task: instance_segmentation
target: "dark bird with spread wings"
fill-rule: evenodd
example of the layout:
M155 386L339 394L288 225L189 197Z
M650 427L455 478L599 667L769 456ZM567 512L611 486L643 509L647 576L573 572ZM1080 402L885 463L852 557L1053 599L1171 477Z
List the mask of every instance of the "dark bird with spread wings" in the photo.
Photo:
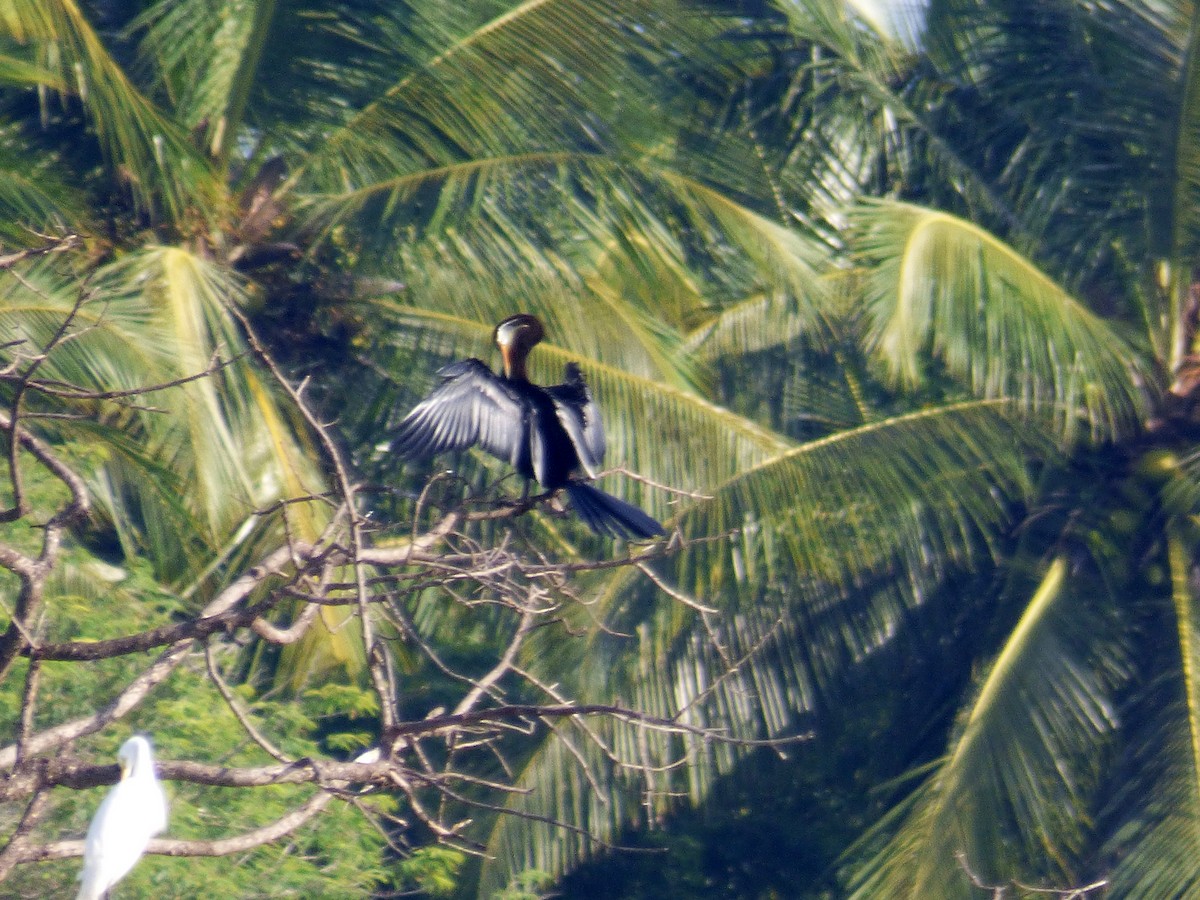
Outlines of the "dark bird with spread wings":
M606 448L600 414L577 364L567 363L563 384L542 387L528 381L525 358L545 333L542 325L533 315L519 314L504 319L496 328L493 337L501 352L504 372L497 374L479 359L471 358L446 366L438 372L441 382L400 424L391 448L399 454L411 458L462 449L476 444L492 455L511 464L524 478L537 480L547 491L565 489L577 514L596 534L648 538L665 533L661 524L640 509L602 491L578 477L571 477L579 469L591 479L598 475Z

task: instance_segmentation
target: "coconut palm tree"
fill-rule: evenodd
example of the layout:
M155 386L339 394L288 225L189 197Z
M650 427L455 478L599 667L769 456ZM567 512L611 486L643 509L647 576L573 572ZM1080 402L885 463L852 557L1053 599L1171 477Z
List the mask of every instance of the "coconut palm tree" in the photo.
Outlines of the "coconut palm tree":
M962 560L961 547L932 535L995 536L1006 518L1014 529L973 562L996 576L983 598L965 594L940 640L974 643L973 670L940 754L913 757L909 774L886 787L892 806L842 861L854 897L970 897L982 891L1108 889L1113 896L1185 897L1196 884L1195 583L1194 345L1196 328L1195 10L1191 5L1059 4L1035 11L1004 3L932 3L919 51L892 41L838 3L780 4L786 20L778 53L764 58L749 120L792 140L771 141L781 190L796 218L840 242L831 256L844 267L851 336L875 375L916 411L891 417L863 403L869 422L801 445L717 488L712 504L698 504L679 519L706 532L734 531L725 564L682 569L682 583L703 598L765 579L784 586L778 606L762 611L769 592L745 592L766 621L791 613L808 658L745 666L764 708L787 708L761 687L803 671L817 684L902 630L906 620L885 601L931 606L931 585ZM991 401L1026 415L1020 439L1039 431L1055 448L1013 438L1010 446L1038 463L1017 504L950 522L987 497L960 480L942 482L951 498L915 500L914 483L928 490L940 481L910 468L945 452L984 452L994 473L1008 451L978 442L989 431L977 422L938 435L949 414ZM704 683L698 652L669 640L688 631L661 625L636 677L680 698ZM888 460L861 453L813 476L797 464L903 424L912 427L919 451L887 433ZM754 490L757 474L788 471L796 507ZM857 482L873 474L885 480L873 493ZM853 562L833 555L833 547L856 548ZM872 506L868 497L888 498L904 507ZM885 574L889 591L878 590L870 572ZM929 726L904 721L903 734Z
M824 289L811 264L820 250L716 177L722 160L679 143L693 101L681 85L737 81L716 52L722 16L698 17L675 3L472 3L452 11L392 3L66 3L4 4L0 17L4 76L6 241L37 250L54 234L78 233L89 252L82 259L32 262L5 278L5 325L25 337L7 348L13 361L45 344L65 320L80 333L44 364L43 373L65 384L110 392L188 380L154 407L79 408L71 397L37 396L35 427L81 454L103 513L100 530L117 537L127 558L148 557L155 573L185 603L234 577L283 531L315 533L324 514L318 502L267 514L274 500L320 495L324 484L309 435L251 359L245 326L251 319L277 355L303 376L357 356L382 378L376 408L392 409L426 387L412 376L414 360L480 350L495 320L519 307L543 316L556 339L539 364L581 361L606 405L613 457L653 478L687 487L717 483L786 449L786 438L712 403L705 390L713 375L693 360L691 342L716 346L737 332L719 319L743 302L793 331L819 324ZM289 685L354 659L341 620L283 663ZM311 389L333 409L357 399L349 377L327 377ZM544 516L538 524L567 553L588 543ZM617 489L667 513L668 495L628 483ZM637 436L651 417L670 438L652 447ZM357 443L369 448L381 433L367 429Z
M939 638L924 647L936 667L940 642L970 640L975 648L945 680L960 685L959 712L937 756L917 755L887 790L892 806L841 862L855 897L969 897L982 890L1107 888L1116 896L1183 897L1196 882L1195 536L1194 365L1196 324L1195 11L1190 5L1062 4L1036 12L1003 3L933 3L919 50L891 38L841 3L781 3L773 52L761 52L743 89L706 108L710 149L754 142L763 182L775 192L755 208L798 232L827 241L836 285L821 302L828 327L787 389L809 401L804 431L824 409L850 410L848 417L822 416L823 436L782 447L745 471L704 485L714 499L687 504L674 521L689 536L728 534L729 541L682 551L670 584L721 614L656 606L629 585L598 589L609 632L578 648L545 649L554 669L666 713L708 721L699 701L710 701L726 721L757 722L765 735L782 733L847 669L905 629L960 566L994 572L994 585L960 597ZM735 406L781 411L755 385L780 386L754 367L754 356L796 332L771 319L770 302L730 305L691 345L702 359L737 352ZM530 761L521 808L594 826L630 815L652 825L656 808L590 805L561 745ZM735 754L682 740L647 748L613 730L592 757L599 771L612 747L662 763L687 758L686 776L663 773L641 785L643 799L683 792L695 798ZM500 822L484 884L495 888L514 870L568 866L582 848ZM774 421L778 433L801 436L798 422ZM903 734L937 724L896 722Z
M1156 246L1186 249L1187 117L1180 115L1173 155L1149 168L1178 189L1174 223L1135 214L1136 192L1107 194L1099 175L1143 159L1132 141L1113 151L1080 124L1065 152L1006 94L990 95L1012 48L938 29L921 55L877 32L839 2L787 4L757 20L660 0L434 4L169 1L142 5L22 2L0 6L8 120L0 195L13 241L68 228L85 234L102 266L84 285L108 301L61 377L73 384L158 383L203 369L214 353L239 361L179 396L175 417L135 411L106 432L117 449L92 478L129 553L151 554L161 576L180 586L235 574L273 524L258 515L270 500L320 492L307 434L287 416L243 352L242 310L295 372L314 375L313 394L341 415L364 470L404 485L391 460L370 456L390 420L425 390L437 360L484 354L493 322L516 310L535 313L550 326L532 375L553 380L567 360L580 363L605 410L612 460L682 494L621 478L607 484L670 523L687 541L667 562L580 583L595 602L570 613L595 629L583 643L546 628L528 647L526 692L561 683L580 698L617 699L695 724L726 723L743 734L778 737L815 709L838 672L891 638L953 572L1007 568L1011 528L1052 494L1061 457L1140 433L1152 389L1188 352L1186 264L1132 241L1138 222L1153 221ZM1037 820L1062 878L1083 843L1069 820L1099 777L1044 779L1115 733L1115 700L1131 683L1133 652L1104 661L1091 644L1064 656L1054 625L1080 621L1060 612L1104 555L1082 538L1096 520L1065 517L1059 554L1045 560L1029 545L1042 579L1009 639L992 644L993 663L949 752L858 882L866 893L905 873L923 834L946 840L967 817L960 795L1031 813L995 819L1005 839ZM539 789L512 806L609 835L628 817L656 816L674 791L698 797L739 751L672 736L643 741L614 722L550 742L523 758L522 782ZM1087 70L1096 82L1111 69L1155 87L1120 116L1087 91L1076 100L1114 132L1162 122L1164 79L1185 45L1171 16L1133 19L1163 71L1099 41L1112 33L1075 10L1080 45L1111 52ZM484 873L484 891L522 867L562 868L586 849L572 834L501 818L488 839L499 863ZM72 307L86 275L42 266L11 286L23 324ZM999 842L980 834L959 843L969 867L930 848L945 884L1025 876L979 854ZM653 802L597 804L589 792L603 777L622 784L626 761L660 764L691 762L632 785ZM593 539L539 513L530 533L560 553L595 553ZM980 746L1028 777L983 789L964 765L981 765ZM326 644L293 663L299 677L349 651ZM1012 711L1013 684L1047 684L1040 702ZM1121 203L1073 231L1059 226L1115 197ZM804 361L773 382L768 364L802 352ZM1183 610L1185 552L1175 552L1176 607ZM1020 596L1022 562L1005 580L1008 611ZM976 115L993 124L999 142L981 141ZM1038 735L1023 769L1013 756ZM145 348L135 367L121 347ZM1037 59L1032 38L1016 58ZM1031 65L1028 80L1056 74Z

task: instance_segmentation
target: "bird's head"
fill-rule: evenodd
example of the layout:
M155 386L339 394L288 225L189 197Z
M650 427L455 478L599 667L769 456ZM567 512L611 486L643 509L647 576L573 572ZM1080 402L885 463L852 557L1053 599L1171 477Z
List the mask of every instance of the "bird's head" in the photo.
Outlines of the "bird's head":
M153 772L153 758L152 747L148 738L144 735L138 734L124 742L118 752L118 760L122 778L128 777L144 767L149 766Z
M528 314L516 314L501 321L497 326L494 333L494 339L501 352L505 377L512 379L526 380L525 360L529 352L544 337L544 328L537 318Z

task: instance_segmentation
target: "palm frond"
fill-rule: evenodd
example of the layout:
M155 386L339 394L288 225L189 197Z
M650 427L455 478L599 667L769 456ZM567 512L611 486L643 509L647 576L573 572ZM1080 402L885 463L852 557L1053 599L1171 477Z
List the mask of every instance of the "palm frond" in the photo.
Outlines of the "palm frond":
M220 3L209 0L185 0L181 2L159 3L149 8L131 27L144 31L139 52L154 62L153 73L164 81L167 94L173 101L177 120L189 129L204 127L210 157L226 158L239 133L268 27L275 12L275 1Z
M651 620L620 634L621 621L608 622L585 643L562 641L561 635L547 634L528 648L526 666L545 683L553 683L585 702L613 703L698 728L718 727L743 737L792 734L813 693L803 677L808 660L797 624L767 605L726 620L715 619L709 632L683 604L635 600L647 591L620 576L620 591L631 605L652 609ZM597 851L596 841L614 841L623 828L645 824L665 814L680 795L699 803L718 776L729 772L746 754L745 748L709 741L692 734L668 734L615 719L595 719L554 728L531 755L516 781L522 792L511 796L505 806L509 813L491 823L478 896L488 896L527 867L562 874ZM579 609L568 611L578 627L588 627L587 613Z
M119 496L131 520L162 536L154 544L169 555L155 559L165 579L186 570L177 556L189 547L219 549L233 535L255 536L243 526L259 510L276 499L320 494L323 482L297 435L304 433L280 411L279 403L248 362L244 340L224 304L244 300L242 282L232 273L180 248L150 247L97 270L86 288L86 301L75 311L71 339L54 350L41 369L44 376L85 391L137 390L182 379L193 379L153 394L151 404L100 406L101 418L125 432L134 447L179 478L170 489L158 489L145 480L145 466L122 467L134 454L114 452L103 493ZM42 347L75 306L80 286L69 274L42 264L17 277L0 279L5 294L4 315L11 332L27 339L8 353L24 355ZM320 523L304 521L313 511L305 505L292 525L313 533ZM196 518L172 525L179 501ZM185 540L180 528L201 527ZM112 435L114 450L121 447L121 435ZM171 491L183 494L163 503Z
M717 312L688 335L687 344L690 350L704 358L713 358L729 355L745 355L785 343L804 334L798 318L790 314L785 303L780 303L778 297L756 294Z
M636 803L616 792L605 802L598 800L580 766L586 764L595 771L605 771L611 763L597 742L609 739L609 730L598 720L588 727L595 737L590 736L582 729L573 729L546 740L541 749L521 774L519 783L530 791L530 803L509 803L515 815L528 815L521 828L513 828L508 816L497 817L486 842L488 854L483 863L476 896L490 897L505 889L513 876L530 869L551 873L565 872L584 858L591 841L577 833L565 839L557 822L587 830L604 840L613 834L612 820L625 821L637 816Z
M978 226L943 212L895 202L875 201L858 206L853 216L858 248L869 268L867 290L870 343L897 381L911 385L922 381L923 360L931 352L982 396L1009 398L1027 410L1047 412L1068 441L1083 427L1096 440L1129 433L1141 423L1146 403L1139 386L1138 356L1113 330L1026 259Z
M968 898L976 896L978 883L999 890L1023 883L1071 889L1080 883L1070 863L1088 831L1089 792L1099 777L1098 747L1116 724L1110 698L1112 658L1093 659L1088 628L1095 628L1073 587L1067 559L1058 557L1051 564L982 684L946 757L937 764L926 781L896 813L901 822L885 821L875 831L899 828L853 875L854 898ZM1005 848L1014 846L1022 850L1010 855Z
M634 133L655 132L662 120L619 115L626 91L634 99L647 74L671 54L692 52L697 59L705 52L695 33L713 34L719 23L652 2L584 2L580 0L527 0L465 35L395 83L384 95L349 118L306 162L298 177L304 184L325 187L361 186L392 176L473 159L565 148L593 150L612 146L615 127Z
M786 291L760 291L748 293L710 312L691 328L686 340L689 351L705 360L723 357L747 357L768 349L789 346L803 338L810 346L821 347L827 344L842 346L857 339L853 332L861 286L851 273L836 268L828 257L822 263L820 244L802 239L790 249L808 266L810 277L801 280L799 270L793 275L792 286L802 294L799 298Z
M553 333L580 351L608 357L636 373L664 378L680 386L695 386L705 378L682 345L678 329L706 303L677 234L670 234L656 217L633 206L625 216L607 196L599 199L607 208L587 207L569 193L532 187L542 200L538 219L511 203L524 182L516 161L517 172L502 164L489 176L490 187L456 184L457 172L439 188L433 217L441 219L443 202L453 208L459 196L470 208L445 210L445 221L454 225L395 247L382 247L378 265L404 280L406 301L415 306L459 312L494 322L518 308L532 312L553 324ZM610 185L622 191L628 184L615 169ZM476 189L497 194L481 198ZM383 234L396 234L385 222Z
M1029 488L1026 467L1029 456L1048 450L1048 440L1009 416L1000 402L977 401L885 419L783 450L713 489L713 498L690 501L673 521L690 542L673 559L676 586L697 603L721 610L715 628L730 631L729 646L746 648L744 634L765 634L769 626L803 633L807 663L779 667L778 672L798 673L786 687L794 698L825 689L845 667L890 641L908 612L922 605L948 576L991 564L1001 537ZM586 658L555 661L559 654L578 650L546 645L535 656L560 671L580 673L582 691L597 686L624 695L636 691L646 673L629 665L674 666L697 623L694 609L668 602L660 618L649 583L633 573L598 584L586 615L606 623L586 644ZM620 646L606 648L609 634L641 634L650 621L656 646L642 663L622 663ZM677 672L661 678L662 683L678 684ZM751 663L756 679L765 677L757 663ZM744 629L734 623L757 621Z
M798 368L785 383L782 395L781 419L789 434L818 436L855 427L883 417L882 400L866 381L865 362L853 347L835 350L831 357L834 366L822 365L820 361L809 360L809 365Z
M1183 64L1180 69L1178 115L1175 126L1171 131L1174 141L1171 157L1174 163L1173 170L1169 170L1167 183L1174 185L1174 195L1170 198L1173 211L1171 219L1173 236L1171 258L1177 260L1193 254L1200 236L1200 219L1193 208L1200 193L1200 14L1193 10L1181 56Z
M742 736L779 736L794 732L824 690L849 666L882 646L949 572L990 559L989 542L1009 520L1013 504L1027 488L1023 452L1045 444L1004 415L1003 404L978 402L882 421L785 451L718 486L713 500L692 502L675 520L685 537L711 539L686 545L678 554L678 586L697 603L720 609L709 615L679 601L661 601L654 584L633 572L605 580L585 608L567 612L572 630L589 629L587 642L562 642L551 632L536 637L528 649L528 669L567 685L578 697L618 697L633 707L701 727L720 721ZM605 753L587 745L587 735L575 735L574 754L549 739L525 769L520 786L531 789L508 803L515 811L567 822L608 839L672 793L702 798L717 775L731 770L743 751L681 736L648 735L625 723L595 724L615 758L659 767L648 780L627 778ZM586 838L545 825L513 821L495 823L488 844L497 861L485 867L485 884L499 884L522 866L562 866L578 862L592 850ZM612 803L606 806L588 795L594 786L578 772L578 754L584 754ZM671 763L686 756L689 765L673 777Z
M1154 655L1165 658L1154 689L1147 685L1143 705L1153 708L1149 729L1133 749L1136 772L1120 793L1119 827L1108 848L1116 862L1110 877L1113 896L1187 896L1200 885L1200 866L1192 849L1200 838L1200 629L1186 533L1182 529L1172 529L1167 536L1167 554L1171 577L1171 594L1178 653Z
M657 165L578 153L549 153L476 161L395 178L359 190L307 198L300 212L305 221L328 231L353 214L369 232L382 236L378 265L405 280L408 302L429 308L462 309L483 305L471 295L491 296L489 318L499 305L542 306L561 322L580 351L606 356L624 350L620 364L637 373L664 377L681 387L702 385L705 379L679 337L748 294L762 293L767 317L757 319L757 340L765 346L779 346L801 331L818 341L825 338L833 300L824 271L828 250L703 183ZM537 217L530 216L530 197L536 198Z
M687 223L690 228L706 234L711 242L727 241L744 254L766 290L783 297L789 309L798 320L794 326L805 328L815 341L824 337L825 319L837 305L828 271L829 249L793 228L771 219L714 188L666 169L655 169L655 173L666 182L675 198L688 213ZM733 295L741 299L747 292L744 287Z
M1026 428L1008 415L1008 403L995 401L973 401L885 419L792 448L731 478L716 489L714 500L693 505L677 520L686 537L729 536L726 541L696 545L680 555L680 581L695 597L737 597L741 585L785 579L815 600L855 589L858 580L873 570L897 571L915 585L941 576L944 564L972 564L990 558L992 541L1028 488L1026 455L1046 450L1036 430Z
M0 83L15 87L27 87L43 88L63 93L69 90L68 83L62 78L61 74L46 67L40 66L24 55L4 52L0 56Z
M555 727L529 758L516 780L521 792L510 796L504 814L493 821L487 836L487 855L479 880L478 897L490 897L523 870L565 873L597 851L598 841L613 842L624 828L658 820L681 794L697 803L706 796L717 776L730 772L747 750L688 734L667 734L615 719L597 719ZM712 635L695 622L685 638L665 638L679 629L647 624L635 633L570 648L553 635L531 650L527 664L545 680L567 680L567 689L582 701L616 703L689 726L721 728L742 736L793 733L806 702L791 675L804 667L795 657L804 655L803 638L796 626L773 610L750 610L733 621L721 622ZM606 661L635 670L632 678L613 679L604 669ZM658 618L679 617L680 604L658 604ZM570 658L541 658L544 649L562 649Z
M45 245L48 239L85 230L91 216L81 195L67 184L53 161L42 160L31 170L29 158L12 148L0 145L0 235L6 247L33 247Z
M998 190L993 175L939 126L935 113L941 107L934 96L927 101L922 81L912 78L917 55L873 26L864 26L864 15L849 3L818 0L783 5L790 35L809 56L807 64L797 70L786 98L798 97L795 130L788 142L789 152L785 175L789 189L804 200L804 209L835 235L842 229L844 207L859 195L876 193L881 184L923 184L930 170L938 174L930 180L939 187L949 184L953 193L995 220L1011 225L1019 220L1010 201Z
M162 212L175 221L183 221L187 215L218 213L220 193L206 160L196 152L185 134L138 91L112 56L75 1L43 3L38 0L6 0L0 8L0 33L20 43L32 42L40 49L43 65L55 73L59 85L68 85L88 113L110 166L125 180L135 200L149 211Z
M988 178L1009 207L1007 217L982 219L974 206L970 214L1042 264L1073 291L1096 290L1124 305L1156 260L1171 258L1175 247L1181 129L1187 117L1184 104L1194 8L1180 3L1150 4L1121 0L1098 7L1074 3L1039 8L1036 15L999 4L947 0L931 5L926 42L929 59L941 77L914 86L945 139ZM917 188L905 187L910 196L939 197L935 205L957 210L944 180L935 176ZM1145 317L1155 341L1165 352L1174 318L1155 307Z
M1195 209L1200 197L1200 11L1193 11L1187 38L1183 51L1179 83L1178 114L1168 134L1175 140L1165 166L1164 184L1171 192L1168 202L1160 197L1157 203L1169 204L1169 227L1158 226L1165 235L1165 246L1158 249L1171 263L1170 275L1172 279L1168 317L1169 327L1167 365L1174 372L1191 348L1186 346L1184 306L1193 280L1190 263L1200 245L1200 216Z
M130 553L144 553L159 576L187 594L234 575L285 527L288 533L314 538L327 521L328 511L320 502L290 504L285 522L263 510L279 499L317 497L325 486L300 415L284 405L250 362L243 336L225 304L245 302L243 286L235 274L180 248L151 247L98 270L88 287L90 299L75 312L74 339L63 344L45 361L42 371L59 382L83 390L134 390L186 379L172 388L153 392L153 405L114 406L105 418L107 427L86 421L56 425L63 438L86 441L102 437L106 451L87 476L103 512ZM0 317L27 340L7 353L25 355L42 346L72 308L79 285L44 265L30 274L0 280L8 295ZM295 684L322 666L357 667L353 629L344 627L345 612L330 608L306 641L289 649L278 676Z
M877 0L848 0L847 4L865 21L871 26L884 42L896 42L910 50L916 48L924 28L925 5L917 2L906 2L894 3Z

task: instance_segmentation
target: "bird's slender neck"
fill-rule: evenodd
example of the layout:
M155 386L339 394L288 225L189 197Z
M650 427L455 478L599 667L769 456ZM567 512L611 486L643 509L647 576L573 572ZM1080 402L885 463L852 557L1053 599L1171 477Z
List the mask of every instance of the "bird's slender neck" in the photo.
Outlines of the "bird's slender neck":
M517 314L502 321L495 330L494 339L501 352L504 376L507 380L524 382L528 381L526 362L529 352L542 338L544 333L542 325L535 317L525 314Z
M143 778L154 775L154 765L152 755L148 746L140 743L134 745L126 757L127 762L124 767L124 778Z
M134 757L129 768L129 777L136 777L141 778L153 774L154 770L153 763L146 753L142 752L138 752Z
M518 344L511 346L501 346L501 352L505 379L512 381L528 381L526 362L528 354L528 349Z

